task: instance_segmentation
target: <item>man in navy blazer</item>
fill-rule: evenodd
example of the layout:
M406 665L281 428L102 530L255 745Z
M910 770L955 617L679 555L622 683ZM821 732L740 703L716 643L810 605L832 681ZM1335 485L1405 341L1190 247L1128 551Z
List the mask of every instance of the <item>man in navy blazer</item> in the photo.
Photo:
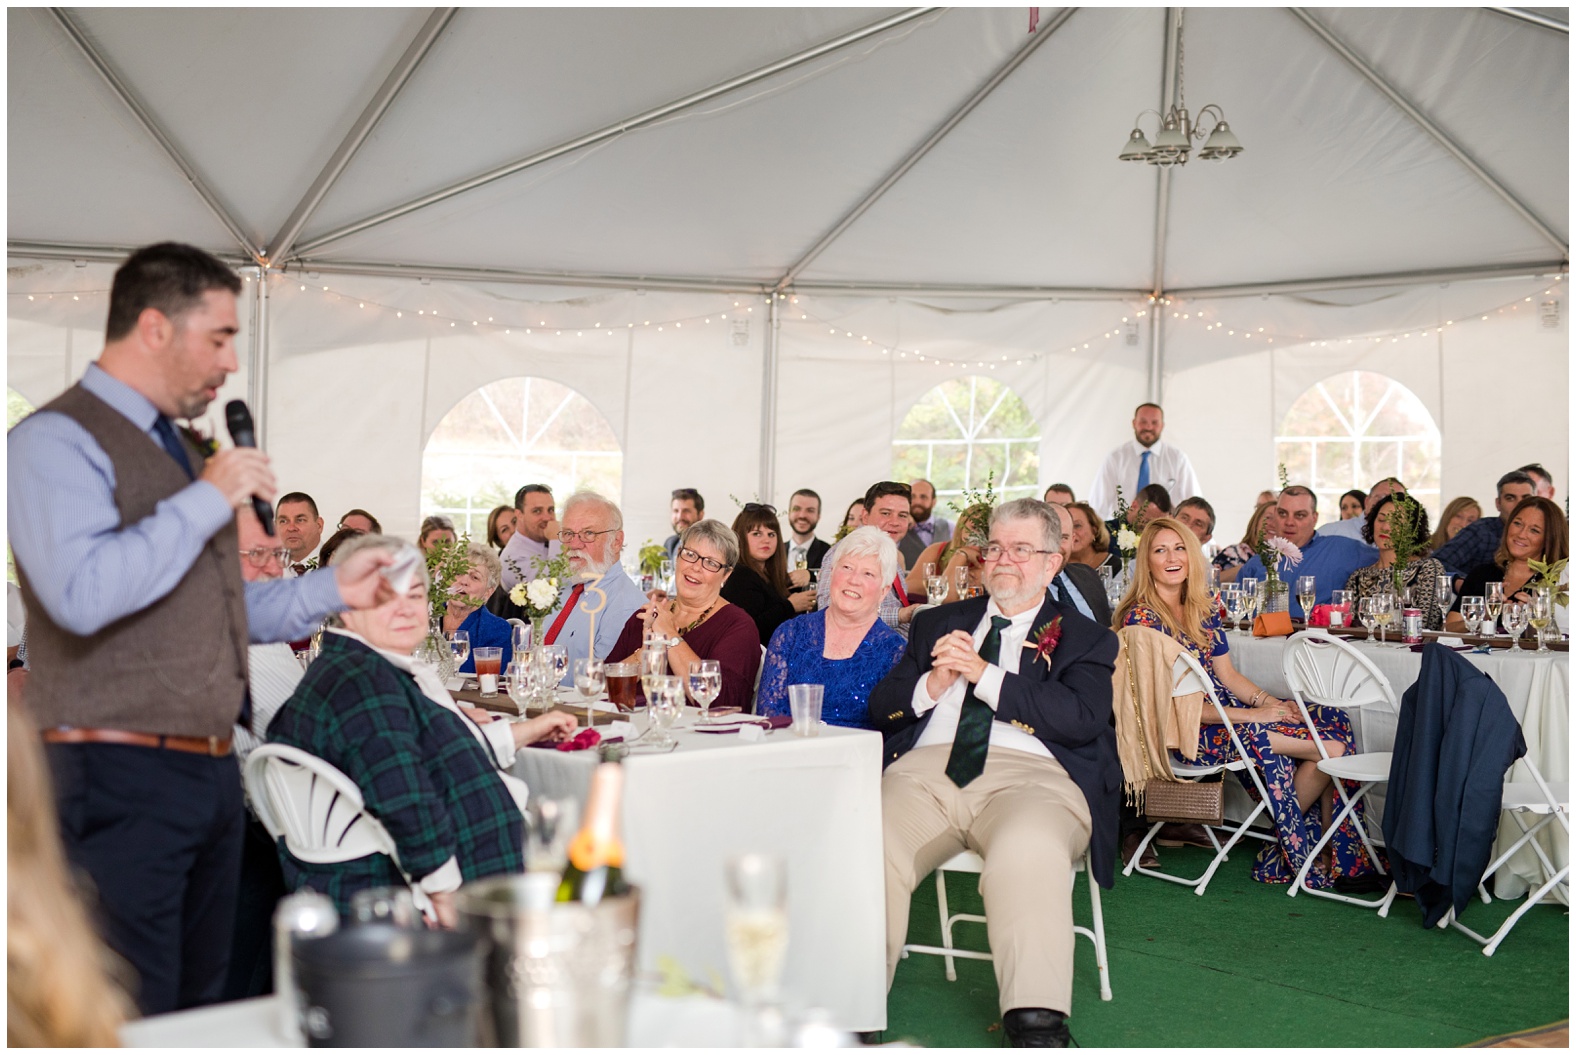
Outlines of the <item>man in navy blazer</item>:
M1094 880L1112 885L1121 777L1112 718L1112 677L1119 644L1114 634L1049 596L1045 590L1063 565L1061 525L1053 509L1037 499L1007 502L993 513L984 554L987 597L940 606L916 616L906 654L870 695L870 717L885 739L883 802L889 988L906 937L911 891L938 865L967 848L985 858L981 885L1007 1037L1012 1046L1065 1046L1071 999L1074 932L1071 902L1071 866L1090 847Z

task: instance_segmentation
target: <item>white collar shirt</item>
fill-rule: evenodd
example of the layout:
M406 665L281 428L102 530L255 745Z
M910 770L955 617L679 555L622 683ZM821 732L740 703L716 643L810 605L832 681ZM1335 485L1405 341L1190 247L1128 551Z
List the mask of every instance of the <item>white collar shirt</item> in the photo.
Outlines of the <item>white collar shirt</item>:
M1149 482L1165 488L1174 507L1184 500L1200 494L1199 482L1186 454L1175 446L1161 439L1147 449L1135 439L1130 439L1107 454L1090 492L1089 502L1102 517L1108 519L1115 515L1117 485L1121 487L1123 498L1130 506L1136 493L1143 452L1150 451Z
M1041 606L1037 606L1011 618L1008 626L1001 630L999 658L997 664L988 664L975 687L975 696L996 711L1005 675L1018 673L1021 655ZM930 696L927 688L928 674L916 683L912 700L913 711L919 715L935 710L915 744L916 748L953 742L965 695L967 680L960 676L936 700ZM992 721L989 744L993 746L1049 757L1050 751L1040 740L1005 722ZM1003 615L993 598L988 602L985 614L973 631L974 648L979 650L991 625L991 617Z

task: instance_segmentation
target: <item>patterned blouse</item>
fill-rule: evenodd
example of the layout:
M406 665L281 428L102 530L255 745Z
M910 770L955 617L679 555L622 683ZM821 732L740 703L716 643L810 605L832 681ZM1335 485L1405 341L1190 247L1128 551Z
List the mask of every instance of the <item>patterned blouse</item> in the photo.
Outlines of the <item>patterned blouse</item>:
M907 642L878 619L865 634L853 656L843 659L825 658L826 612L816 611L784 623L775 631L767 652L758 694L757 713L767 715L789 715L788 684L820 684L824 686L822 717L829 724L864 729L871 728L868 713L868 695L900 659Z
M1412 558L1403 571L1402 578L1406 587L1419 586L1426 595L1418 605L1423 611L1423 629L1440 632L1443 628L1445 608L1433 597L1437 580L1447 574L1440 560L1429 558ZM1374 595L1381 586L1392 586L1392 568L1374 564L1353 572L1345 584L1351 613L1356 615L1360 598ZM1398 594L1397 604L1403 600Z

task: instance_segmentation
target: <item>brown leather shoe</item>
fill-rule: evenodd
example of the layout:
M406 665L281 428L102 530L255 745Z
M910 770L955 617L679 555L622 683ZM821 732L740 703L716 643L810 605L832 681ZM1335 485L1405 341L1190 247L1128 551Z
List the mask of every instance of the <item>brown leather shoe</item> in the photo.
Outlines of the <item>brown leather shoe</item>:
M1205 828L1202 824L1167 823L1162 826L1155 840L1156 845L1168 847L1195 846L1214 851L1215 846Z
M1135 830L1124 837L1122 849L1122 860L1124 867L1132 857L1143 837L1143 833ZM1145 849L1139 861L1139 867L1150 868L1156 868L1160 863L1152 841Z

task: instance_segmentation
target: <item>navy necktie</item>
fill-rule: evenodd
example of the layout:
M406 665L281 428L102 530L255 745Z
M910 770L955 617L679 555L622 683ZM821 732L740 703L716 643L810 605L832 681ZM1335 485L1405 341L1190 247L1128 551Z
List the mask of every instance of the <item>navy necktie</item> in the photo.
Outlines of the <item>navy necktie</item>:
M994 719L994 710L975 695L974 685L970 684L966 690L951 751L946 766L946 775L960 788L965 787L983 772L987 755L991 725ZM1001 631L1011 624L1011 620L1001 616L991 616L991 626L982 642L979 654L987 663L997 663L1000 653Z
M170 419L161 414L156 419L154 427L162 445L190 480L195 478L185 449Z

